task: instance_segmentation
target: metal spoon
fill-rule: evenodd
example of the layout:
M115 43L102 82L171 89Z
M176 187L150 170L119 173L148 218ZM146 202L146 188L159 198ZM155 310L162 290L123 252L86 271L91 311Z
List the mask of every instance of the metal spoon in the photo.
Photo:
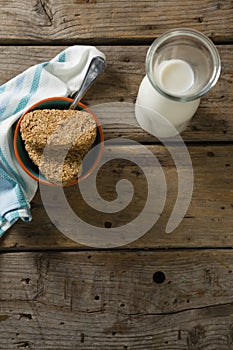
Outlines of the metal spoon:
M78 103L87 91L92 85L96 79L103 71L106 65L105 61L102 57L98 56L93 58L89 66L85 76L82 84L79 90L74 97L74 101L73 101L68 109L73 110L77 107Z

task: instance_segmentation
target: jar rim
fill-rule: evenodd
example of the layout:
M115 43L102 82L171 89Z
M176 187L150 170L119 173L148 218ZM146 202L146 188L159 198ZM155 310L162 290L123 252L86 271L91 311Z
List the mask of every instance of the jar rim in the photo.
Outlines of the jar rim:
M186 102L195 100L206 94L217 82L219 78L221 70L221 62L219 54L217 49L211 40L207 36L200 32L192 29L184 28L179 28L174 30L170 30L166 32L156 39L154 41L148 50L145 63L146 69L146 73L150 82L155 89L161 94L165 97L175 101ZM167 91L163 90L155 81L151 63L154 53L158 48L161 44L167 40L177 36L181 36L185 38L194 38L199 40L207 49L211 54L213 62L213 71L211 77L208 82L198 93L189 94L181 96L172 94Z

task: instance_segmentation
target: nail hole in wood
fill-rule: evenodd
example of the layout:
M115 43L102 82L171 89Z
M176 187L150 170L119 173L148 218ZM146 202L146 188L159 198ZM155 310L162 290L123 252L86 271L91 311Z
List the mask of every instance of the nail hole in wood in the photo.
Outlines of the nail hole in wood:
M20 313L19 316L19 320L24 319L32 320L32 315L30 314L24 313Z
M85 334L83 333L81 333L81 341L80 339L81 343L84 343L85 338Z
M104 223L105 228L111 228L112 227L112 223L107 221Z
M30 282L30 278L22 278L21 281L23 284L29 284Z
M99 300L100 299L99 295L96 295L95 298L95 300Z
M153 277L153 281L157 284L161 284L165 281L166 277L164 273L162 271L158 271L154 273Z

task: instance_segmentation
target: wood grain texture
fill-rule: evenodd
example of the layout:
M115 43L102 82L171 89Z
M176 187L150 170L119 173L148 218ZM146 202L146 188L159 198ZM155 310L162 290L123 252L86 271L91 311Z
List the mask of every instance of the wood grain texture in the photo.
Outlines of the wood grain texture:
M233 104L233 91L232 87L233 77L233 63L232 59L233 51L233 46L223 46L219 45L218 49L220 53L222 62L222 71L220 79L216 86L201 100L201 104L189 127L181 134L185 141L233 141L233 120L232 116ZM88 92L84 98L84 102L91 106L104 103L121 102L134 103L136 98L140 83L145 73L144 64L148 46L100 46L100 48L106 55L108 65L105 72ZM49 60L65 48L64 46L60 47L41 46L37 47L31 46L24 47L18 46L2 46L0 52L0 84L4 83L32 65ZM153 142L157 140L145 132L140 128L135 125L135 118L132 114L123 117L128 126L113 120L110 125L105 125L104 130L106 139L113 137L127 137L142 142Z
M85 44L96 45L106 54L108 66L105 72L84 98L84 102L91 107L98 104L119 102L119 116L109 112L112 118L97 115L105 123L104 130L106 140L116 137L129 138L144 143L157 158L164 171L167 185L167 195L164 209L159 212L159 219L144 236L132 243L115 250L98 250L76 243L61 233L47 215L39 191L31 203L33 220L29 223L17 222L0 241L0 350L204 350L233 350L233 250L233 154L232 150L233 132L233 85L233 5L231 0L194 0L190 1L172 0L115 1L111 0L23 0L19 2L12 0L0 0L0 85L12 78L32 65L49 60L70 44ZM194 169L194 192L188 211L177 229L169 235L164 232L177 196L177 172L172 157L163 145L135 125L134 115L125 111L125 103L134 104L140 83L145 73L144 65L147 49L154 39L166 31L179 27L186 27L196 29L206 34L216 43L222 60L222 70L219 82L202 100L199 108L189 127L182 135L188 146ZM76 215L88 223L105 229L108 235L112 227L121 227L124 234L124 226L139 215L147 199L147 183L142 170L132 163L119 159L108 163L101 168L97 182L98 193L108 202L117 198L116 185L120 179L128 179L134 187L134 198L125 209L112 214L101 213L84 202L77 186L64 190L67 200ZM55 206L59 219L65 215L56 193L46 202L49 207ZM139 146L127 146L119 145L118 149L122 156L126 153L138 154ZM158 207L150 207L148 215L154 215ZM141 156L140 161L148 166L148 158ZM181 160L180 169L185 170L186 166ZM147 222L149 216L142 216L142 222ZM160 185L156 177L155 188L159 189ZM129 194L125 190L123 199Z
M150 41L167 30L179 27L188 27L202 31L216 41L231 41L233 30L232 18L233 14L232 0L212 0L204 1L198 0L185 2L180 0L155 1L151 0L126 1L102 0L73 0L68 2L64 0L49 1L39 0L24 0L20 3L13 0L0 0L1 9L0 18L0 39L1 43L62 43L101 43L132 42L146 40Z
M166 204L157 223L140 239L130 244L130 248L187 247L232 247L233 237L232 223L233 205L233 179L232 174L233 160L232 145L193 145L188 147L192 161L194 172L194 187L193 196L188 211L178 228L170 234L165 234L165 229L177 197L177 173L171 156L165 147L158 145L148 146L150 151L157 157L165 173L168 190ZM108 227L122 227L122 232L126 224L139 216L147 200L147 183L141 169L125 160L120 160L109 162L102 168L97 179L97 188L103 199L111 201L116 199L116 184L121 179L128 179L134 187L134 198L125 209L112 214L102 213L94 209L83 200L77 187L66 188L65 193L69 204L77 216L89 224L93 225L93 231L96 226L105 228L108 235ZM18 222L7 232L1 243L1 249L57 249L76 248L80 246L63 236L50 220L47 215L38 193L32 202L32 211L33 219L31 223ZM55 206L59 218L64 217L62 202L57 200L56 193L50 197L55 198L55 202L49 199L48 204ZM137 147L117 146L121 155L130 155L131 150L137 154ZM151 208L147 214L153 217L157 213L155 208ZM139 159L145 166L148 162L146 157ZM143 221L147 220L147 216L142 216ZM155 178L155 186L160 186ZM127 197L130 193L126 192L123 198ZM184 169L182 163L179 169ZM92 192L88 195L92 196Z
M2 254L0 258L1 291L0 298L0 349L71 350L81 349L148 350L185 350L201 349L210 350L228 350L232 348L232 319L233 315L232 298L233 281L232 277L233 265L233 254L231 250L219 251L185 251L179 252L122 252L30 253ZM163 273L165 278L163 283L154 282L157 272Z

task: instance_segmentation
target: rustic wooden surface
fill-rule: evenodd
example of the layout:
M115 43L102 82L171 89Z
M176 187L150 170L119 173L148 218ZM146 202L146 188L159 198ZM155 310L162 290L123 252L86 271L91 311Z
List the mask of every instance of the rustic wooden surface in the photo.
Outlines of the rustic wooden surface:
M166 234L165 229L177 196L177 172L168 150L157 140L133 124L134 118L130 113L123 116L126 124L119 124L117 119L104 127L105 138L124 137L143 143L156 156L164 171L168 188L165 207L158 221L144 236L132 243L117 249L104 250L87 247L74 242L59 232L46 213L38 191L31 204L33 219L30 223L17 222L0 241L0 350L74 350L78 349L89 350L233 350L233 301L232 297L233 281L233 121L233 60L233 5L231 0L153 1L72 0L68 2L63 0L24 0L20 2L13 0L0 0L0 85L34 64L49 60L70 44L86 44L95 45L106 54L108 66L105 72L83 99L91 107L104 102L134 103L141 80L145 73L144 63L147 50L152 41L166 30L181 27L187 27L202 31L212 39L218 48L222 62L221 78L215 88L202 98L200 107L188 128L182 134L191 156L194 172L194 192L189 208L182 222L172 234ZM77 186L65 190L68 201L75 212L84 220L94 225L107 228L122 226L137 216L143 208L146 198L146 182L142 171L133 164L121 159L107 164L101 169L98 179L98 190L105 200L115 199L115 186L120 179L125 178L131 182L135 191L133 200L125 210L113 214L99 213L88 206L81 197ZM128 148L119 144L118 149L124 154ZM137 152L137 146L133 146L133 151Z
M127 1L101 0L72 0L68 2L64 0L49 1L41 0L23 0L19 2L12 0L0 0L1 9L0 20L2 28L0 36L2 43L14 44L19 42L28 44L39 43L84 43L107 43L130 42L150 40L167 30L179 27L188 27L202 31L216 41L230 42L232 38L233 25L232 20L232 0L198 0L185 2L181 0L160 0L156 1L150 0Z
M218 48L222 62L222 73L218 83L201 101L201 105L187 130L183 132L182 137L187 141L233 141L233 121L232 117L233 99L233 90L232 86L233 78L233 45L219 45ZM98 48L106 54L108 65L104 75L97 81L95 86L87 94L83 100L91 106L102 103L115 102L123 102L134 103L137 95L138 87L145 73L145 59L148 46L98 46ZM46 47L36 46L2 46L0 53L0 70L2 73L0 77L0 84L4 83L30 66L50 59L60 52L66 46L50 46ZM117 124L114 127L108 126L104 129L105 137L108 138L121 136L128 137L141 142L154 142L155 139L139 128ZM127 124L132 124L132 118L126 118Z
M189 251L151 252L56 252L4 254L0 256L1 286L1 310L0 323L1 349L68 349L131 349L135 350L148 349L170 350L177 349L216 349L227 350L232 349L232 321L233 255L231 250L199 251Z
M187 247L232 247L233 237L232 223L233 201L232 176L233 160L232 145L193 145L189 146L190 155L193 163L194 173L194 191L190 206L182 222L172 234L165 234L165 228L177 196L177 174L171 157L166 149L160 145L149 146L149 148L161 163L163 167L168 187L167 200L164 211L156 224L140 239L130 244L130 248ZM91 208L81 197L78 187L66 188L65 192L69 203L80 218L93 225L104 227L110 223L112 227L123 226L139 215L146 201L146 194L142 196L142 191L147 185L143 173L137 166L122 160L117 160L106 164L99 175L98 186L99 191L105 199L114 200L114 196L116 183L122 178L128 179L134 186L135 194L131 205L118 213L112 214L100 213ZM20 222L12 227L9 234L2 239L1 245L2 249L38 249L77 248L78 245L60 233L47 216L38 192L37 196L32 200L32 208L33 220L29 223ZM119 146L123 155L128 151L124 147ZM154 209L150 208L153 216ZM58 208L62 204L58 203Z

